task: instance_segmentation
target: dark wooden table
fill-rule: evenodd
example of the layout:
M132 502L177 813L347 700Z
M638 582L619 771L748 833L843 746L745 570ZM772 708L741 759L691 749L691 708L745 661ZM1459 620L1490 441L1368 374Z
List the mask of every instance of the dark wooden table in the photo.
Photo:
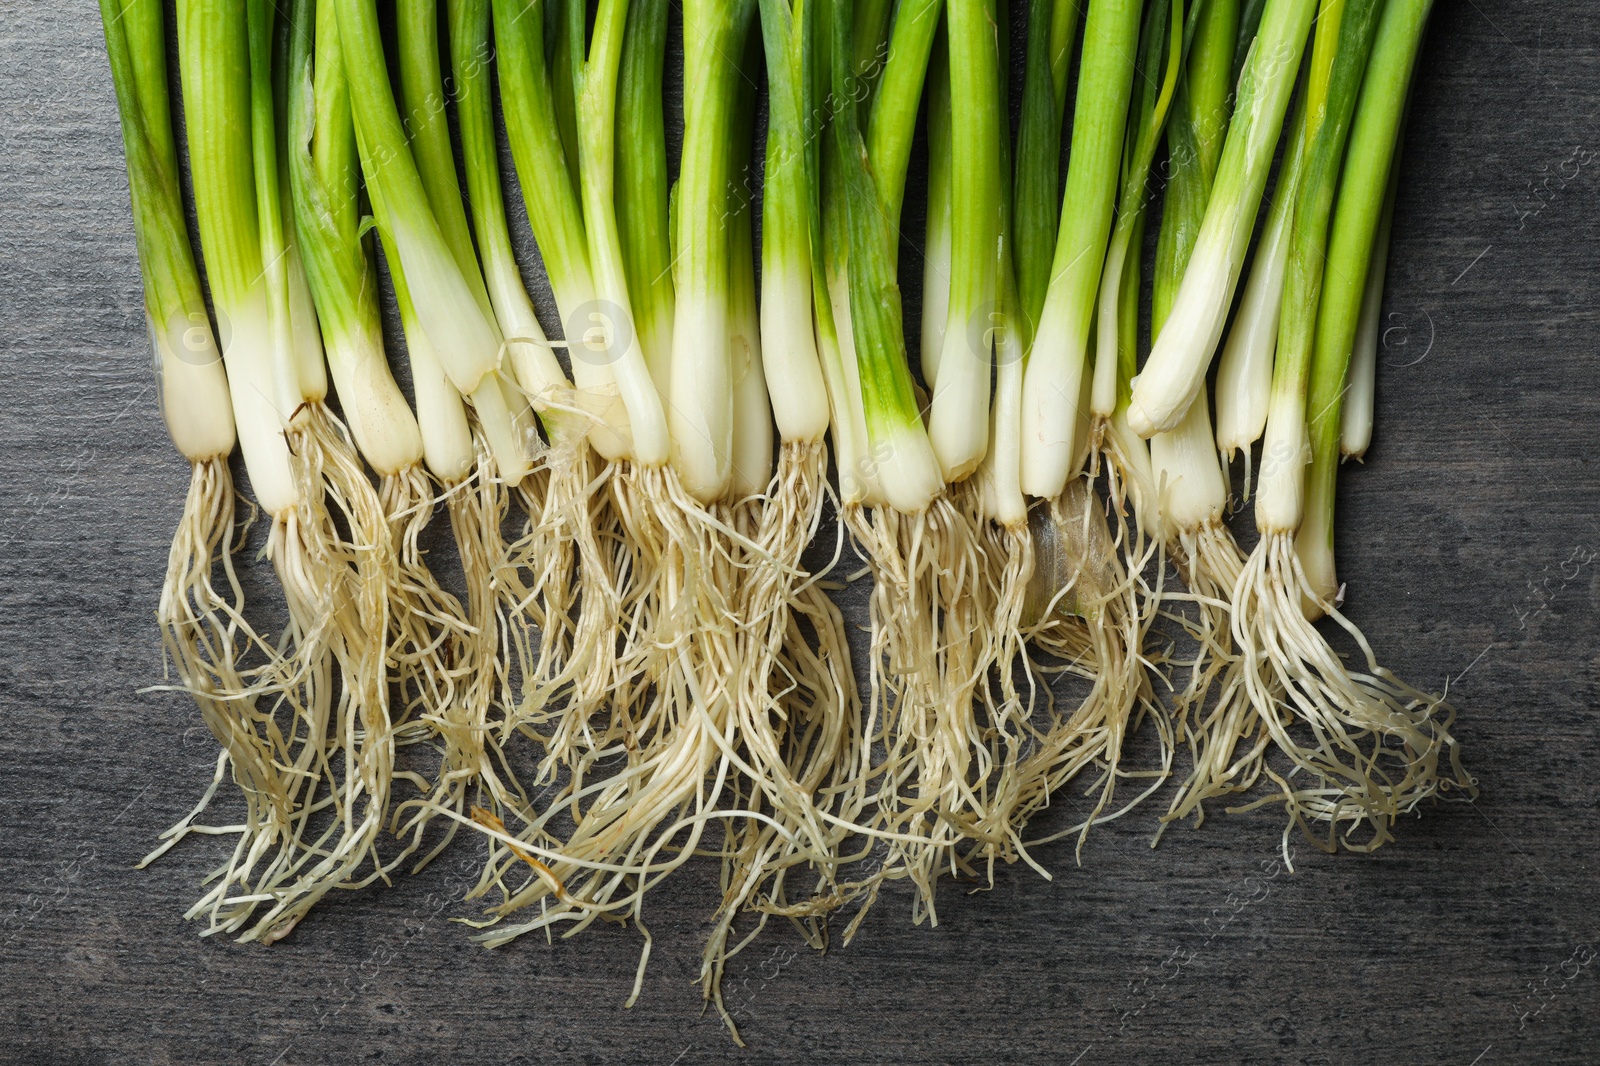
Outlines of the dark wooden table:
M695 864L654 892L648 910L657 945L639 1006L623 1011L640 943L634 931L599 927L578 940L481 951L451 919L475 913L459 896L476 851L462 845L421 877L324 902L287 941L270 949L202 938L180 916L224 845L189 842L147 872L131 867L193 801L214 763L214 744L184 697L141 691L162 678L154 602L187 475L158 422L112 91L92 10L0 2L0 397L0 1061L11 1063L470 1063L923 1062L1575 1063L1600 1061L1600 889L1595 876L1599 794L1600 488L1600 239L1600 19L1589 4L1471 0L1438 4L1416 92L1391 266L1376 448L1341 484L1340 553L1350 612L1400 675L1434 688L1449 683L1480 800L1432 807L1379 854L1326 856L1299 845L1296 874L1271 874L1281 831L1276 813L1216 818L1148 848L1153 809L1096 831L1077 867L1069 843L1042 849L1055 880L1007 868L991 893L943 892L939 927L912 928L906 891L892 889L853 944L820 957L778 928L732 964L728 991L753 1050L740 1053L698 1002L699 942L716 896L714 867Z

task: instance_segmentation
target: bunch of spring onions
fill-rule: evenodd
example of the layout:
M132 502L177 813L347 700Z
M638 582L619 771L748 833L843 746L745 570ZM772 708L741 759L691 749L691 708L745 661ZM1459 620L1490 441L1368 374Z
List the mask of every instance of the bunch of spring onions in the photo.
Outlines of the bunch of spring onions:
M1475 787L1460 765L1450 705L1390 674L1341 607L1332 543L1339 462L1371 447L1383 274L1400 182L1399 143L1431 0L685 0L677 42L665 0L179 0L176 30L186 138L175 137L158 0L100 0L165 421L193 472L157 615L173 673L222 747L211 787L150 858L194 834L235 838L190 915L245 940L281 939L326 895L419 868L448 847L481 849L479 941L621 920L644 933L650 889L716 861L702 988L738 1040L720 993L726 963L776 917L821 949L841 914L846 942L890 884L909 880L913 920L935 922L942 878L992 883L997 864L1024 861L1047 877L1040 845L1128 813L1176 778L1160 830L1230 796L1237 811L1273 805L1322 848L1372 849L1427 798ZM244 541L229 460L237 445L284 602L245 605L234 559ZM852 549L872 581L863 692L829 574ZM537 258L513 232L501 146L508 147ZM232 825L202 819L230 775L244 806ZM1245 552L1228 512L1253 491L1258 541ZM922 246L901 241L904 204L926 188ZM682 54L682 130L668 123L669 61ZM899 284L920 272L921 324L909 333ZM556 313L540 321L527 282L543 273ZM1155 755L1136 766L1124 747L1147 722ZM1041 811L1064 804L1070 826L1039 830ZM190 236L180 182L186 165L198 229ZM393 300L402 336L385 336L382 308Z

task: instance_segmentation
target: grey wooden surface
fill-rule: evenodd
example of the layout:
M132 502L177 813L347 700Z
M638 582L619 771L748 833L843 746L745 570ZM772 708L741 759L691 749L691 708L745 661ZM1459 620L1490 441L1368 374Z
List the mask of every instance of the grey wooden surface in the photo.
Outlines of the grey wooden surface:
M653 893L648 911L657 944L638 1007L623 1011L640 943L634 932L606 927L552 946L531 938L491 954L468 943L459 896L476 853L463 845L421 877L327 902L272 949L203 939L180 916L222 845L195 841L143 873L131 866L193 800L213 766L213 745L185 698L140 690L162 678L154 602L187 477L156 416L116 118L93 10L2 0L0 37L0 597L0 1063L26 1063L692 1063L717 1061L918 1062L1578 1063L1600 1061L1600 887L1596 883L1600 589L1600 364L1597 359L1600 20L1591 4L1466 0L1438 4L1417 88L1391 266L1377 442L1370 460L1342 479L1339 543L1350 613L1402 677L1451 689L1481 800L1431 808L1378 855L1329 857L1298 846L1296 874L1273 873L1281 826L1275 813L1216 818L1148 848L1153 810L1095 832L1078 867L1068 844L1041 849L1055 880L1007 868L991 893L943 892L937 929L910 927L908 894L892 889L853 944L820 957L777 928L731 966L728 991L753 1049L740 1053L698 1005L698 946L716 896L714 868L694 864Z

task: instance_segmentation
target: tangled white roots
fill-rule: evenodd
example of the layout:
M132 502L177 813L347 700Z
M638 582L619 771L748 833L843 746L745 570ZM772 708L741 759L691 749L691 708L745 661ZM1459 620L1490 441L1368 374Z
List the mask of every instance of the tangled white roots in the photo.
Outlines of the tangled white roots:
M1310 841L1324 849L1372 850L1391 838L1394 820L1430 796L1453 789L1473 789L1473 782L1460 765L1457 743L1450 733L1455 711L1440 697L1414 689L1380 666L1364 636L1333 605L1317 597L1294 552L1292 534L1265 534L1240 574L1234 591L1233 637L1246 664L1245 680L1251 699L1277 748L1293 766L1286 775L1264 767L1281 792L1240 809L1282 801L1291 817L1285 829L1285 856L1290 830L1297 825ZM1367 672L1352 671L1306 617L1303 604L1312 603L1349 633L1365 657ZM1354 837L1364 824L1371 834L1365 841ZM1447 769L1441 772L1441 757L1447 755Z
M480 942L496 946L530 931L569 923L568 936L603 916L631 918L646 934L634 991L636 998L650 951L650 936L641 923L644 894L695 854L708 824L718 818L766 816L730 813L722 799L733 770L739 654L735 591L741 587L740 552L753 544L735 529L730 507L702 507L686 494L670 470L618 464L611 483L619 521L634 552L619 594L625 617L616 668L619 682L612 695L618 741L574 766L561 798L540 813L517 811L525 824L514 835L484 811L475 818L492 845L489 860L471 898L498 888L503 901L492 908ZM587 784L584 772L590 761L624 757L627 765L607 778ZM503 919L537 903L540 916L518 924L495 925ZM519 887L505 881L524 864L533 872ZM556 820L570 816L574 827L561 841Z
M509 682L503 648L505 642L495 577L503 571L508 551L500 527L508 506L508 490L495 476L487 448L480 439L476 473L448 489L445 499L467 593L465 620L452 628L448 645L451 661L445 664L441 702L428 708L421 719L439 750L440 766L425 795L398 806L394 818L398 833L410 835L414 849L434 816L449 815L451 824L443 838L418 863L423 866L447 846L472 805L482 805L500 817L507 809L522 817L531 805L504 755L505 709Z
M611 697L617 686L619 582L627 581L633 557L622 537L607 487L614 469L608 463L596 474L594 453L584 441L549 450L536 474L517 490L529 518L525 532L509 549L508 564L496 578L523 687L515 703L514 725L535 733L548 752L537 773L538 784L553 781L561 770L591 761L614 740Z
M1154 613L1150 605L1160 594L1145 584L1141 571L1155 549L1130 521L1121 506L1103 507L1087 475L1072 480L1056 500L1029 513L1040 555L1039 574L1056 586L1035 589L1034 599L1049 598L1027 636L1050 660L1035 663L1046 674L1068 671L1091 679L1091 691L1078 707L1065 714L1052 709L1047 727L1038 733L1018 772L1018 797L1012 808L1017 827L1050 802L1051 795L1092 767L1100 771L1085 791L1096 799L1084 821L1064 831L1029 843L1040 843L1076 832L1080 854L1090 826L1124 815L1161 785L1170 769L1172 746L1170 723L1152 689L1144 644ZM1161 766L1150 770L1129 770L1120 765L1124 743L1147 715L1155 719ZM1153 782L1128 803L1107 815L1119 780L1149 779ZM1114 465L1111 472L1113 499L1120 498ZM1107 509L1115 521L1108 526Z
M1194 814L1197 827L1204 819L1203 800L1249 791L1262 774L1270 736L1245 681L1250 665L1235 643L1233 634L1234 590L1246 562L1230 531L1217 520L1176 534L1170 547L1188 593L1169 593L1168 600L1192 605L1195 616L1171 613L1195 643L1194 659L1177 664L1188 668L1188 681L1177 695L1179 740L1187 743L1193 766L1173 799L1162 826ZM1273 677L1262 682L1275 695L1280 692Z
M907 878L916 886L913 920L936 922L935 881L942 871L975 879L976 863L1011 854L1014 844L1008 818L1010 781L1004 768L1022 745L1021 705L988 698L987 677L1005 642L992 631L1000 609L975 490L962 484L917 515L846 505L843 517L872 573L870 678L866 744L883 746L883 761L859 777L868 832L887 848L880 867L845 889L867 897L846 935L852 934L883 881Z
M743 576L738 592L733 713L735 746L727 755L740 772L731 782L729 808L748 816L724 823L722 898L702 958L702 989L738 1042L738 1029L722 998L721 981L727 962L758 934L771 914L793 918L810 944L821 949L826 942L819 916L837 905L837 854L856 812L847 805L862 749L859 708L842 616L801 561L817 530L828 498L826 449L821 441L784 444L768 495L735 505L732 521L751 546L742 548ZM811 868L816 883L794 902L788 900L788 875L801 865ZM748 908L759 913L753 927L730 947L735 919Z
M431 709L452 704L465 657L462 647L476 635L459 600L440 585L424 559L422 540L439 499L431 482L419 463L382 479L379 490L380 502L388 523L396 567L395 580L390 592L389 654L398 702L392 715L398 746L428 741L434 729L423 717Z
M394 753L385 665L388 595L394 567L386 519L345 430L321 404L309 404L288 431L301 503L275 518L266 548L284 590L289 619L285 633L235 693L207 693L207 715L247 795L247 823L208 831L240 834L231 858L207 879L213 885L186 916L208 918L207 934L241 932L240 939L269 942L282 938L331 888L365 884L387 873L374 848L387 811ZM227 616L210 597L209 574L200 582L193 534L181 534L178 549L192 560L177 564L165 610L174 644L182 647ZM169 840L195 827L190 816ZM179 670L197 670L191 651L183 651L189 662ZM227 716L216 713L224 701L231 707ZM215 500L205 510L220 517Z
M245 859L290 838L301 778L292 770L293 729L286 738L276 712L288 669L276 646L261 637L243 616L243 593L234 568L235 536L234 487L225 457L194 463L182 516L173 540L158 610L168 665L178 678L173 688L192 694L205 723L222 748L214 780L190 814L162 834L162 843L141 861L140 868L155 860L191 832L207 835L237 833L240 839L232 860L213 875L224 898L237 885L247 895ZM228 768L246 803L243 823L221 828L195 823L215 795ZM213 582L219 565L226 583L221 591Z

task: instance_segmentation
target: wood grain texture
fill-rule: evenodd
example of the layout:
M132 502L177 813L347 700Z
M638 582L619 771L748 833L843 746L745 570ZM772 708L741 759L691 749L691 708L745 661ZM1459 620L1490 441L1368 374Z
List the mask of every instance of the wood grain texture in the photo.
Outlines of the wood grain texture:
M598 927L577 940L481 951L451 919L475 913L459 900L476 854L466 846L394 888L330 897L285 942L270 949L202 938L180 917L222 844L189 842L147 872L131 869L161 830L185 812L212 771L214 745L185 698L144 690L162 679L155 596L188 474L167 443L155 406L116 117L97 21L89 9L0 0L0 442L0 980L0 1063L643 1063L764 1062L1571 1063L1600 1061L1600 888L1594 870L1600 794L1600 521L1600 364L1594 348L1600 304L1600 14L1589 5L1537 0L1438 4L1417 87L1391 265L1375 450L1341 481L1340 554L1350 612L1396 672L1422 685L1449 685L1480 801L1432 807L1376 856L1326 856L1299 846L1296 874L1272 873L1281 828L1275 812L1216 818L1147 847L1155 811L1143 811L1094 833L1078 867L1069 843L1041 849L1054 880L1007 868L987 894L945 889L938 929L910 927L908 893L892 889L852 945L820 957L778 928L731 965L728 992L753 1050L740 1052L699 1008L698 950L716 895L714 867L696 863L653 893L647 913L657 944L638 1007L623 1011L640 943L634 931ZM852 620L864 621L860 589L851 591Z

